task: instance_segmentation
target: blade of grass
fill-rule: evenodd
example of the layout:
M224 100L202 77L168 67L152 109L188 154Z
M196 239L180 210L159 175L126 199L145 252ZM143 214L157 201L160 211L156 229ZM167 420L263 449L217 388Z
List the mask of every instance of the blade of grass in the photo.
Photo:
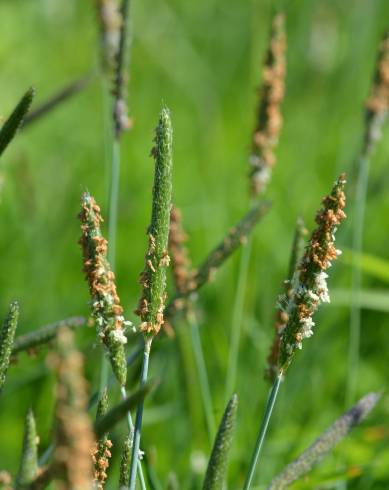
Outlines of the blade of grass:
M196 315L192 308L188 307L187 318L189 325L191 335L192 347L198 373L202 401L209 438L210 442L212 442L215 434L215 426L212 397L208 377L201 341L199 330L199 325L197 321Z
M9 117L3 125L0 130L0 157L4 151L14 137L16 133L20 127L26 115L30 108L33 98L35 94L35 91L31 86L21 99Z

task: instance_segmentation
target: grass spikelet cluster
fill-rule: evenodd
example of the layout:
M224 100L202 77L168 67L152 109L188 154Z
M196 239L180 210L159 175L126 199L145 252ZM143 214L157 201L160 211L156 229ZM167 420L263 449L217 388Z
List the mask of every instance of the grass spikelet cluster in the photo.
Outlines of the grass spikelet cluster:
M267 54L263 70L263 77L262 86L260 90L261 96L257 114L257 121L253 136L252 147L250 159L251 170L250 173L250 183L252 195L257 196L264 191L271 176L272 169L277 161L274 153L274 149L277 144L282 124L281 106L284 96L284 90L286 70L286 62L285 58L286 46L285 17L283 13L279 13L273 18L270 40Z
M109 466L111 455L112 442L109 438L106 431L98 440L95 448L92 454L92 458L94 466L94 478L98 490L102 490L108 475L107 474L107 470ZM107 389L105 389L98 403L96 418L96 422L103 417L108 412L108 394Z
M120 32L122 21L117 0L95 0L96 11L100 29L100 37L101 59L102 67L107 73L111 73L112 69L114 68L116 55L119 47L120 37Z
M143 293L136 312L141 318L140 330L145 333L154 336L158 333L164 322L164 312L166 297L166 269L170 262L168 251L168 242L170 219L172 188L172 128L169 110L164 107L161 112L158 125L156 129L155 146L152 151L155 161L155 168L153 192L151 223L148 230L148 248L145 259L145 267L140 278Z
M93 478L93 469L91 451L95 444L90 421L87 412L87 388L83 373L83 357L75 348L73 344L73 333L68 329L64 328L58 333L57 352L51 356L50 363L57 375L56 400L56 407L55 411L56 421L55 437L56 445L53 456L52 464L54 479L62 488L90 489Z
M281 340L279 362L279 367L283 372L287 369L297 349L301 349L303 339L312 336L314 323L312 317L321 302L330 302L326 280L328 276L325 272L340 253L335 247L335 233L339 225L346 216L344 212L345 202L344 186L345 182L345 176L341 175L336 182L330 194L323 199L323 207L317 214L316 219L317 227L313 233L300 264L291 281L291 288L287 295L282 295L279 300L279 304L282 311L288 318L284 328L281 333Z
M92 315L95 320L99 339L102 341L107 350L114 373L121 385L125 386L127 371L124 345L127 341L123 327L127 324L123 316L123 310L116 289L114 274L111 270L107 257L107 251L108 245L106 240L102 235L100 227L103 220L101 216L100 209L93 197L86 193L82 197L82 209L80 215L82 235L80 241L83 250L85 275L89 285L92 307Z
M288 314L282 309L277 307L276 319L274 327L274 338L267 361L267 366L264 377L272 383L275 381L279 371L278 362L280 349L281 335L287 324L288 320ZM290 298L293 292L292 285L292 278L302 257L305 243L305 237L308 233L304 225L304 223L300 217L297 221L295 231L291 252L288 275L287 280L283 283L284 293L287 298Z

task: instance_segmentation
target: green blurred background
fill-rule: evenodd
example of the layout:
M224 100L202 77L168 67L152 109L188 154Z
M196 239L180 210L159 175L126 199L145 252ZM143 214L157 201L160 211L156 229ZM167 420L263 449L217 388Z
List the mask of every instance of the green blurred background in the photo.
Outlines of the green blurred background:
M247 175L250 143L261 73L272 13L282 2L251 0L143 0L133 0L129 105L135 128L123 136L117 259L118 290L129 319L139 297L138 274L142 270L151 205L153 162L149 155L158 114L163 102L171 108L174 126L174 202L182 209L193 264L197 264L247 209L249 203ZM267 193L274 207L255 232L244 309L238 378L239 414L229 473L229 488L241 487L268 391L263 372L272 334L275 301L286 273L295 221L300 214L312 229L315 211L337 175L344 170L349 174L348 222L338 234L338 248L350 249L355 165L363 130L363 108L373 74L378 43L389 22L388 0L293 0L286 3L288 50L287 92L283 107L284 125L279 145L277 166ZM96 75L87 89L18 135L1 160L0 246L1 316L5 316L8 303L16 297L22 306L19 334L74 314L88 315L88 294L81 270L78 214L80 193L88 188L106 212L109 146L104 132L106 108L100 79ZM350 260L345 253L331 270L332 304L324 305L316 317L317 331L296 357L282 388L264 453L257 488L261 488L345 409L350 307L346 297L351 284ZM93 1L77 0L0 0L1 43L0 114L6 117L29 85L37 87L36 106L66 84L98 67L98 37ZM155 471L164 486L170 472L176 472L181 488L198 488L210 449L187 326L182 322L176 339L162 342L151 358L151 377L162 379L159 387L146 404L142 447L155 462ZM363 273L363 287L369 291L362 313L361 355L357 385L358 398L368 391L388 388L389 303L388 244L389 212L389 135L387 127L371 163L363 251L386 261L382 267ZM374 413L311 474L292 488L389 489L389 396L385 393ZM47 446L52 431L53 379L45 364L46 348L33 359L23 354L11 369L0 405L0 469L17 470L22 441L23 419L29 405L36 413L42 452ZM212 284L202 289L198 302L202 341L211 385L215 418L218 422L225 406L224 391L233 303L237 292L239 253L223 267ZM91 329L77 333L77 341L87 355L86 369L92 390L97 384L100 352ZM123 423L114 434L113 474L107 488L117 488L115 472L126 427Z

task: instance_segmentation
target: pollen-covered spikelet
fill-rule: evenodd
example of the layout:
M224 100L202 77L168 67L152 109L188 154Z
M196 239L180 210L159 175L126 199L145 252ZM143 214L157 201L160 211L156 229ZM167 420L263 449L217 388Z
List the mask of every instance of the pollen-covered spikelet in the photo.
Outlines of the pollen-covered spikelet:
M272 170L276 160L275 158L274 149L277 144L282 124L281 105L284 95L285 85L286 63L285 59L286 45L285 22L283 13L279 13L273 18L272 28L268 50L263 70L263 79L260 91L261 97L258 108L256 125L253 136L252 147L250 158L251 169L250 174L250 180L251 192L255 196L263 192L270 178Z
M140 283L142 287L142 295L137 309L135 313L139 315L141 319L140 331L154 337L159 331L164 322L164 312L166 297L166 269L171 261L168 252L168 243L170 220L172 185L172 125L169 111L165 106L161 111L158 125L156 129L155 146L152 151L155 161L155 166L151 222L148 232L148 248L145 259L145 267L140 276Z
M279 360L279 369L284 372L289 365L296 350L302 348L302 339L312 336L314 323L312 317L321 303L330 301L326 280L328 276L325 271L330 267L331 263L341 252L335 248L335 233L338 226L346 216L344 212L345 202L344 186L346 181L343 173L336 182L330 194L323 199L323 206L316 216L317 227L313 233L300 263L291 281L290 291L288 295L282 295L279 299L279 307L287 316L287 322L281 333L281 340Z
M107 469L108 469L111 456L112 443L106 432L98 441L92 452L92 458L94 466L94 477L97 489L102 490L108 475L107 474ZM105 415L108 410L108 394L106 389L105 389L99 401L97 411L96 420Z
M92 313L96 323L98 336L106 348L110 359L113 371L121 385L125 385L127 369L124 345L127 341L123 327L131 323L124 320L122 307L116 289L114 274L107 259L107 240L102 236L100 226L103 220L100 213L100 209L91 195L84 193L81 201L82 207L80 215L82 235L80 241L83 250L85 275L88 282L91 297Z
M60 489L90 490L93 478L93 468L90 453L94 443L91 424L87 412L87 396L86 383L83 373L83 357L75 348L73 344L73 333L64 326L58 333L57 352L51 355L49 362L57 377L55 418L56 416L55 447L52 465L55 482Z
M265 373L265 379L268 379L272 383L274 382L276 377L278 374L278 364L280 348L281 335L288 321L288 315L282 308L278 307L276 314L276 320L274 326L274 338L267 361L267 367ZM289 265L288 278L283 285L284 293L287 298L291 297L293 290L291 280L302 257L305 243L305 237L308 233L301 218L298 218L296 225Z
M366 119L365 142L365 151L369 152L377 139L379 139L381 126L387 114L389 107L389 31L385 33L381 42L376 67L376 73L369 97L366 104Z

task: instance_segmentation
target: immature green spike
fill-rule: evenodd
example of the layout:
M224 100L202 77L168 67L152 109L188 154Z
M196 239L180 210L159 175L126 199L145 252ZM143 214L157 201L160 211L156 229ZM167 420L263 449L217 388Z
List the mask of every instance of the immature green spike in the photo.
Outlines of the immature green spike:
M39 439L37 435L35 419L31 408L27 413L25 424L23 444L22 455L18 474L16 480L16 484L15 486L16 490L27 488L33 481L36 477L38 472L38 445Z
M2 329L0 333L0 394L4 385L12 351L12 348L19 315L19 307L17 302L12 302L9 308L8 314L3 324Z
M131 455L132 446L131 439L127 438L125 441L122 454L120 467L119 482L119 490L126 490L129 486L130 467Z
M17 131L21 125L31 105L35 92L32 86L25 94L15 108L0 130L0 155L2 154L8 145L14 137Z
M234 394L229 401L226 408L216 436L210 459L208 465L203 486L203 490L221 490L224 484L227 471L228 455L231 446L235 425L238 402L237 394Z
M152 152L155 159L155 171L153 191L152 212L151 223L148 231L149 241L149 247L145 259L145 267L141 277L141 283L143 287L143 292L137 312L141 318L142 322L140 328L142 332L153 336L158 333L164 321L163 313L166 296L166 268L169 264L168 245L172 188L172 127L169 109L164 107L161 112L159 122L156 129L155 146Z
M292 483L306 474L331 451L341 440L345 438L352 428L361 422L369 413L374 407L380 398L380 394L376 393L369 393L361 399L349 410L339 418L308 448L295 460L286 467L269 485L268 490L282 490L288 487Z

